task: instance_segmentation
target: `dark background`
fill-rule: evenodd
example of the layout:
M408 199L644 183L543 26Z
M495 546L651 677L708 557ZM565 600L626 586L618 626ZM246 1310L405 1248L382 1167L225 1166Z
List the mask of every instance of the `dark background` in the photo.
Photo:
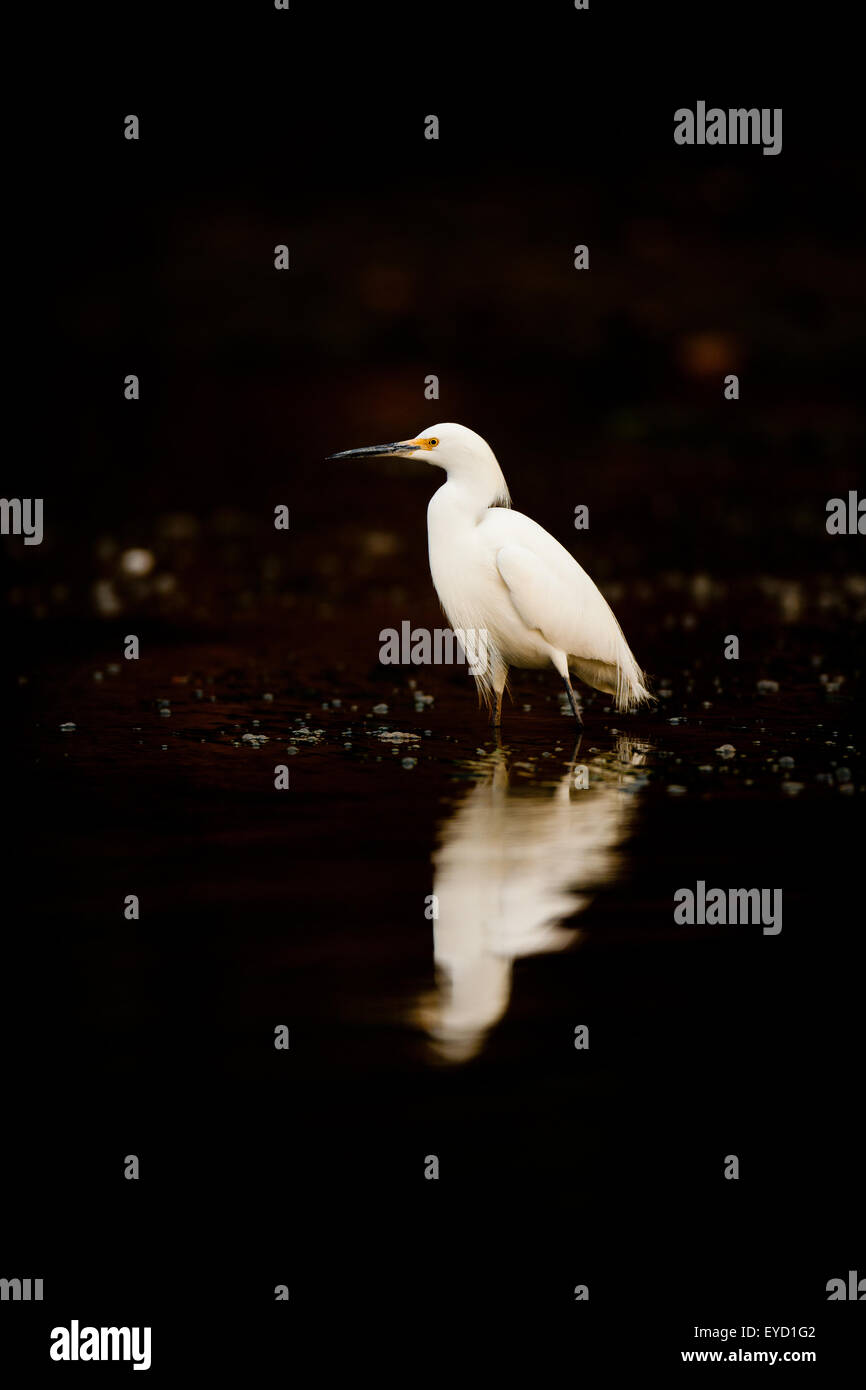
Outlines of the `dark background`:
M859 741L864 593L861 537L828 537L824 506L862 478L863 263L861 126L851 87L773 11L728 9L716 20L617 9L340 10L293 8L66 17L24 53L33 75L9 172L23 177L13 220L28 311L9 378L24 443L4 465L3 495L45 497L44 545L2 541L11 781L4 1020L7 1067L4 1274L44 1272L51 1302L3 1309L11 1346L29 1357L56 1321L154 1323L155 1375L232 1357L255 1366L315 1325L364 1314L375 1355L389 1352L395 1315L484 1315L535 1318L587 1346L673 1365L694 1323L819 1325L819 1362L842 1354L855 1309L823 1301L826 1279L866 1266L851 1218L862 1155L856 1122ZM456 764L486 736L462 673L433 672L432 759L411 783L340 750L343 717L320 705L391 699L405 725L412 705L376 660L381 626L439 624L426 562L425 508L432 480L412 463L325 464L332 451L412 435L439 420L460 420L490 440L518 505L584 557L668 703L635 723L694 796L678 802L651 784L627 879L598 894L579 957L524 962L512 1011L479 1063L455 1074L422 1067L412 1032L388 1005L430 966L418 895L429 892L429 853ZM724 873L735 883L785 884L787 925L778 942L699 933L688 957L670 939L671 886ZM784 107L784 151L676 148L672 111L697 102ZM283 727L311 709L328 736L306 763L302 795L274 812L264 765L233 758L231 729ZM750 789L718 780L703 794L698 769L720 743L757 737L795 754L806 789L789 800L764 755L749 751ZM577 1081L562 1029L577 1008L603 1040ZM543 714L517 723L527 676L506 719L522 751L549 746ZM292 1025L291 1084L267 1037L282 1017ZM420 1182L417 1154L446 1151L449 1182ZM112 678L126 632L141 633L144 661ZM127 547L148 548L155 568L138 580L121 568ZM836 747L854 769L855 797L836 794ZM119 924L116 903L140 891L146 920ZM722 1183L718 1155L743 1153L742 1182ZM147 1181L124 1183L118 1154L139 1153ZM720 656L728 631L744 639L736 672ZM141 375L142 400L122 400L126 373ZM141 117L141 142L121 138L126 113ZM572 531L576 504L590 507L587 539ZM276 503L292 509L288 535L271 526ZM723 400L722 378L739 373L741 400ZM590 246L590 272L571 268L576 243ZM292 270L273 270L273 245L286 242ZM772 707L755 695L761 678L780 684ZM196 1320L207 1328L207 1352L189 1349ZM427 113L440 116L440 141L422 139ZM834 62L847 42L822 20ZM440 377L440 401L422 398L428 373ZM290 1305L270 1303L276 1282L292 1288ZM592 1286L588 1307L571 1302L578 1282Z

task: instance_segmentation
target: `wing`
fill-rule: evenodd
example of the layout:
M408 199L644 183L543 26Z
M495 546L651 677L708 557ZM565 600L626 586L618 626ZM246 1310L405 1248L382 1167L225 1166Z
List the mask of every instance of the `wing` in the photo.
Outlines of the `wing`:
M572 562L566 569L559 556L551 563L526 546L508 542L496 552L496 565L519 615L527 626L538 631L551 646L566 653L604 662L617 662L621 634L613 614L592 580L571 556L566 557Z
M496 565L517 612L527 626L538 631L551 646L561 652L588 684L615 695L618 709L627 709L651 699L642 674L610 607L588 575L565 549L543 532L538 549L509 541L496 550Z

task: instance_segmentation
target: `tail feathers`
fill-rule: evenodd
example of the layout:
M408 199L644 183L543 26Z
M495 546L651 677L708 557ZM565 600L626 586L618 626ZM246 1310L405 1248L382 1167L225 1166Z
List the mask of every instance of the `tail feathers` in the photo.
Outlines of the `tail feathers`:
M615 697L617 711L627 711L647 703L655 703L655 698L647 687L645 674L641 671L624 640L616 664L585 658L570 656L569 663L581 680L591 687L605 692Z
M633 675L629 678L624 678L623 668L618 668L619 672L618 686L616 694L617 707L618 711L627 711L645 704L656 704L656 698L650 691L646 684L646 676L635 663Z
M622 634L620 634L621 642L617 665L617 687L616 694L617 710L625 711L655 701L647 687L645 674L638 665Z

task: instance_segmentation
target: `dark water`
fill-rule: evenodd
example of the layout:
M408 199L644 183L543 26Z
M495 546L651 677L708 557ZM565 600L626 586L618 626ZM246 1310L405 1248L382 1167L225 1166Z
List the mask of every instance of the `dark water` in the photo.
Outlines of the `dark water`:
M308 663L287 668L272 633L232 645L167 643L136 665L95 644L89 661L32 662L19 673L15 727L26 792L20 807L22 905L7 947L22 1069L13 1069L12 1114L40 1095L12 1161L74 1205L86 1194L106 1221L95 1240L106 1261L123 1261L126 1202L138 1203L136 1281L178 1243L178 1222L222 1281L251 1261L266 1287L285 1278L302 1308L319 1308L347 1278L358 1304L488 1296L497 1307L571 1307L576 1283L625 1299L645 1255L668 1276L641 1296L671 1334L670 1289L681 1282L696 1321L731 1312L806 1318L849 1243L854 1182L863 1155L849 1079L859 1041L856 811L863 791L862 743L843 671L825 659L837 629L816 645L788 633L789 685L690 664L690 633L672 634L654 713L621 717L591 695L579 744L553 676L518 673L498 741L483 722L466 672L400 668L365 679L351 643L339 681ZM782 932L766 936L760 926L679 926L673 920L673 892L697 884L783 889ZM140 1151L150 1182L130 1200L116 1171L123 1154ZM45 1263L79 1281L81 1269L44 1231ZM755 1249L748 1269L731 1282L733 1250ZM741 1158L740 1184L723 1181L723 1162L733 1152ZM128 893L140 896L141 920L123 920ZM440 1183L422 1178L429 1154L440 1159ZM289 768L289 790L274 790L274 765ZM273 1048L277 1025L290 1028L289 1051ZM386 1259L367 1283L371 1244ZM589 1048L574 1048L579 1026L589 1028Z

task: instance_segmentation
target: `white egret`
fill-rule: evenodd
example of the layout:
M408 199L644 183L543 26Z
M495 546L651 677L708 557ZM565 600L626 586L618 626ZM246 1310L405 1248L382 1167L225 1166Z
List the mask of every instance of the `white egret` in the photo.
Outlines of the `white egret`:
M582 723L579 703L571 682L572 671L589 686L614 696L617 709L626 710L652 699L641 671L607 602L587 573L560 543L529 517L513 510L507 484L493 451L481 436L456 423L441 423L413 439L345 451L329 456L336 459L387 456L414 458L445 469L447 478L428 504L428 533L431 576L444 611L455 633L472 633L486 660L473 670L480 696L492 712L491 722L498 727L509 668L538 669L552 665L564 680L571 708L578 722Z

